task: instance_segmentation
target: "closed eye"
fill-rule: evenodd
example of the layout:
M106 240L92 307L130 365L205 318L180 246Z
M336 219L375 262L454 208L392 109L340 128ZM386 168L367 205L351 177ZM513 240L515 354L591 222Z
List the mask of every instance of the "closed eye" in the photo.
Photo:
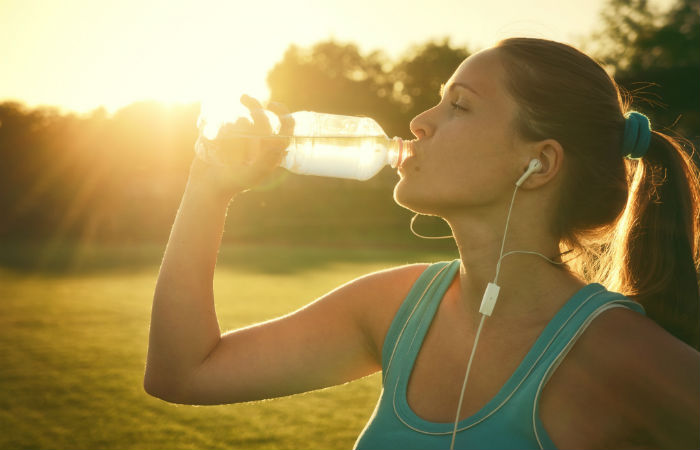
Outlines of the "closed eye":
M468 111L468 109L458 104L459 103L452 102L451 105L454 109L462 111Z

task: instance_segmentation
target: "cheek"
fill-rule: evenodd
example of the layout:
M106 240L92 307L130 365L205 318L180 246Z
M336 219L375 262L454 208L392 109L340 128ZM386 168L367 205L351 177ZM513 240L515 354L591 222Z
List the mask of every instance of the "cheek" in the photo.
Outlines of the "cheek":
M503 157L484 157L444 159L440 161L436 158L409 167L394 189L394 200L400 205L413 211L428 214L438 214L449 209L485 205L499 199L515 182L510 183L509 178L503 175L508 172L508 162L504 162Z
M431 142L431 147L419 158L406 164L403 177L394 188L394 198L397 203L416 212L435 213L446 208L484 204L491 202L504 192L505 188L510 186L510 177L505 176L512 168L513 148L505 139L505 133L491 122L490 127L483 123L478 126L460 127L459 132L450 133L445 130Z

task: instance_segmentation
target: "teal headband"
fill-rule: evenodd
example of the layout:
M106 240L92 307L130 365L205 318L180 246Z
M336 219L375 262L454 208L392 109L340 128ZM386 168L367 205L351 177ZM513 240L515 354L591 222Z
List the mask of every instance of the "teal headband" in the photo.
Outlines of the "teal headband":
M651 127L648 117L636 111L632 111L625 115L625 125L623 138L622 151L622 156L632 159L638 159L643 157L647 152L651 138Z

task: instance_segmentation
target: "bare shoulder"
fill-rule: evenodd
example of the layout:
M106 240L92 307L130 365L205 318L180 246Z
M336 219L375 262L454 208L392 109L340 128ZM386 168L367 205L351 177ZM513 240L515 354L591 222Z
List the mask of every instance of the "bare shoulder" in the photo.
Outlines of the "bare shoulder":
M696 365L700 360L700 353L688 345L676 338L648 317L626 308L614 308L605 312L593 321L576 345L589 357L600 363L606 363L624 365L652 370L660 363L667 362L677 366L691 363Z
M616 308L602 315L591 325L590 342L583 342L593 366L597 368L602 377L611 379L614 385L619 386L623 400L635 407L637 413L631 423L636 426L638 435L645 436L648 440L647 444L657 448L700 448L700 353L668 332L649 318L625 308ZM593 347L599 348L597 354L593 351Z
M357 317L364 329L372 346L378 364L381 365L381 358L383 341L393 318L415 282L430 264L424 263L417 263L392 268L371 273L354 280L341 288L353 290L352 298L357 299L355 303Z
M689 394L700 393L700 353L696 350L672 335L648 317L625 308L616 308L606 312L593 321L579 344L587 362L613 376L616 374L627 379L627 384L640 395L652 400L656 397L674 394L683 395L687 400ZM681 402L678 406L693 406L697 412L700 395L691 395L692 401Z
M603 313L591 323L552 378L554 388L563 393L568 390L574 393L579 410L567 412L571 417L591 423L591 428L587 434L601 447L630 446L640 448L700 448L700 353L673 336L649 318L625 308L614 308ZM579 385L579 389L573 389L569 383L575 380Z

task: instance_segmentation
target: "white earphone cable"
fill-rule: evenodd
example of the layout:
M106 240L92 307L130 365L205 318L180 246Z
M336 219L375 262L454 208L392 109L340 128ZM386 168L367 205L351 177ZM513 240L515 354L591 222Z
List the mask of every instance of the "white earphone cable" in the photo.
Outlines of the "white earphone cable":
M457 409L451 441L450 450L454 450L454 446L458 424L463 402L464 394L466 389L468 378L482 328L486 315L482 313L482 316L477 331L465 374ZM497 264L496 273L493 284L496 284L500 270L500 263L503 258L503 254L507 232L512 210L515 197L519 186L517 184L513 194L507 216L498 263Z
M519 185L518 187L517 183L512 196L507 216L506 221L499 257L496 268L496 272L493 283L497 284L502 258L503 260L503 255L507 233L509 224L514 202L515 197L517 193Z
M425 239L454 239L454 236L452 234L448 235L438 236L431 236L423 235L415 231L414 227L414 223L417 219L419 217L420 213L415 213L415 214L410 221L409 227L411 232L416 236Z
M486 315L482 314L471 353L468 363L460 396L453 430L451 443L450 450L454 450L454 446L459 418L461 412L464 395L466 389L468 377L469 375L476 349L481 331Z
M466 389L468 378L482 328L486 315L482 313L482 316L477 331L465 374L457 409L451 441L450 450L454 450L454 446L458 424L463 402L464 394ZM496 284L500 270L500 263L503 258L503 254L508 227L512 211L514 200L519 186L517 184L513 194L507 216L498 263L497 264L496 273L493 284Z
M556 262L540 253L532 251L510 251L504 254L505 243L509 224L515 198L520 184L516 184L510 204L507 216L499 258L497 263L496 272L494 279L493 284L497 285L498 278L500 271L501 262L506 257L515 254L530 254L539 256L553 264L562 265L566 263L562 262ZM454 450L455 439L464 396L470 371L477 346L484 322L487 315L481 312L482 316L476 334L470 357L468 363L458 404L451 441L450 450Z

